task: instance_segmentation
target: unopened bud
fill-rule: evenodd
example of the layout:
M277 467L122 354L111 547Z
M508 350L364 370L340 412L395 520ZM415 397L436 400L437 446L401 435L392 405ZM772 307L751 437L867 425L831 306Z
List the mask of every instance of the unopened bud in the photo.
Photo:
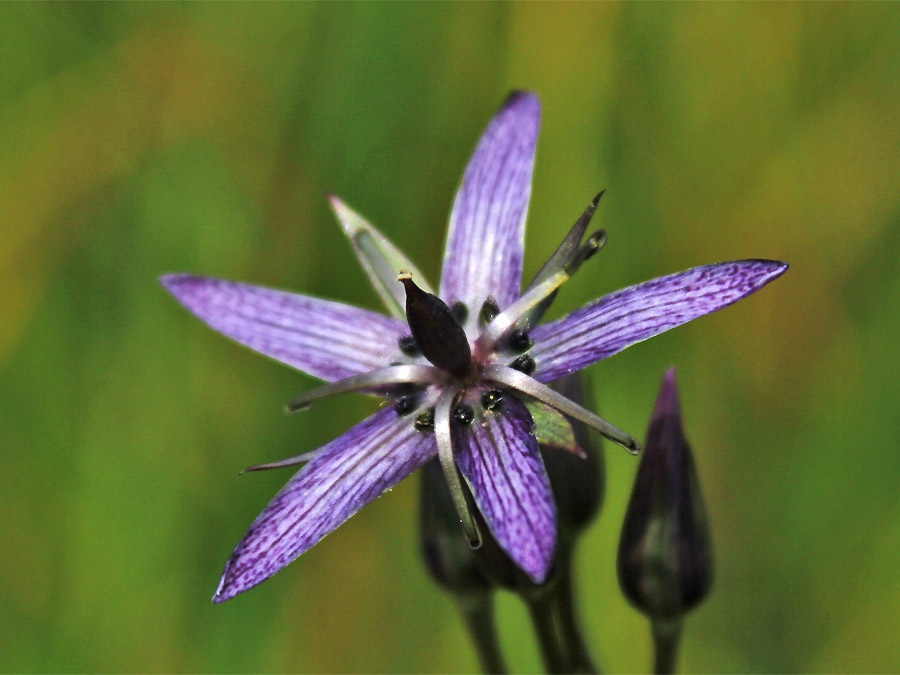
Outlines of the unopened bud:
M420 527L423 555L428 569L434 580L452 594L463 596L487 592L492 585L481 571L478 559L478 552L469 545L460 528L459 517L455 508L440 464L436 458L427 462L422 468L420 510Z
M635 607L654 619L670 619L680 617L702 601L710 589L712 578L712 557L708 525L695 466L683 430L674 369L670 369L665 376L650 423L645 447L626 514L618 552L618 579L625 595Z

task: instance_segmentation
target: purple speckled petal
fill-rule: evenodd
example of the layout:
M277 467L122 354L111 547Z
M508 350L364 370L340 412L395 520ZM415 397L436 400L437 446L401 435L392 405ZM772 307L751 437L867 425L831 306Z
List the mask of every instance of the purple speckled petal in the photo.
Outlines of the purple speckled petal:
M383 367L399 356L398 339L410 331L404 322L372 312L338 303L256 286L204 277L178 274L161 277L160 281L186 308L214 329L254 350L323 380L334 381Z
M393 408L386 408L368 418L322 448L319 453L285 485L255 520L228 560L213 601L217 603L227 600L267 579L310 548L366 505L411 473L436 453L435 436L416 432L411 419L398 417Z
M562 319L536 327L530 334L535 344L532 354L538 365L533 377L545 383L578 370L618 352L631 345L729 305L755 292L782 274L788 267L786 263L764 260L745 260L702 266L633 286L603 297L571 313Z
M532 418L523 404L511 395L505 395L500 412L487 414L485 425L477 421L468 427L454 426L454 448L458 467L468 483L479 509L500 546L536 584L545 581L554 554L556 539L556 513L548 477L532 429Z
M473 308L471 315L476 315L482 303L491 295L502 309L519 295L524 241L524 226L531 187L531 180L540 114L539 101L533 93L514 92L488 126L467 167L453 205L442 273L440 296L449 303L459 300Z

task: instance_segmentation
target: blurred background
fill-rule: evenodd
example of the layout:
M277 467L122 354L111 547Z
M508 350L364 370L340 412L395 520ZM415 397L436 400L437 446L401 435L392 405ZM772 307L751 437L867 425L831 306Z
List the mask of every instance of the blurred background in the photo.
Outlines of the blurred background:
M511 88L535 89L544 108L527 236L526 276L533 274L597 190L608 189L596 221L609 230L609 245L562 292L551 317L620 287L704 263L754 256L787 260L792 268L781 280L744 302L626 351L588 370L604 417L642 438L664 370L676 366L685 416L712 521L717 577L713 595L687 621L681 668L687 672L900 670L900 425L897 334L900 329L900 6L893 4L134 4L0 5L0 657L2 671L205 672L466 672L478 667L452 602L430 583L419 559L416 477L402 483L272 580L221 607L209 603L225 559L255 516L291 472L237 475L241 468L316 448L373 410L373 401L352 395L321 403L316 415L285 417L281 406L315 381L230 343L187 314L155 282L162 272L188 271L296 290L380 309L323 197L334 191L385 231L436 282L451 197L481 131ZM615 579L615 544L638 461L608 446L606 507L577 552L585 626L601 667L614 672L646 670L650 660L648 625L622 598ZM513 596L499 597L500 629L511 667L518 672L540 669L525 611Z

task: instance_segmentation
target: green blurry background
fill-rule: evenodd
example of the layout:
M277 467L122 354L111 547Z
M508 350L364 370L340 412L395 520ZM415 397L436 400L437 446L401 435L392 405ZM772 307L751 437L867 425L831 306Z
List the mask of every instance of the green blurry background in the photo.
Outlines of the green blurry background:
M209 603L224 561L246 527L290 473L236 475L241 468L315 448L372 410L372 401L354 395L324 402L315 415L286 417L281 405L314 381L228 342L185 313L155 282L161 272L188 271L288 288L377 308L379 304L330 215L324 195L333 190L379 225L436 281L447 214L458 179L484 125L512 87L537 90L544 108L527 239L526 275L533 273L597 189L608 188L598 221L609 230L609 246L562 292L555 315L616 288L699 264L749 256L789 260L790 273L752 299L627 351L588 370L605 417L642 437L663 371L674 364L715 535L717 582L713 595L688 621L682 663L685 671L890 671L900 669L900 432L897 331L900 327L900 9L899 5L325 4L96 4L0 5L0 604L0 668L5 671L468 671L478 666L451 603L428 580L419 561L416 527L417 478L405 481L268 583L220 607ZM647 624L617 593L614 549L637 460L608 447L606 509L581 545L577 562L587 631L606 670L639 672L650 662ZM539 669L524 610L505 594L499 599L502 636L515 671Z

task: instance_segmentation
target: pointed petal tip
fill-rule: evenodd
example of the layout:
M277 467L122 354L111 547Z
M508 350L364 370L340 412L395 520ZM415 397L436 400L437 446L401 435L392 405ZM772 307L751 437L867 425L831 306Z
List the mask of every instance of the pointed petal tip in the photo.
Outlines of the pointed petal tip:
M231 589L225 589L226 581L229 574L229 568L230 560L228 562L214 594L211 599L213 604L220 604L232 598L237 594Z
M346 207L345 203L336 195L334 193L326 192L326 198L330 205L332 209L336 212Z
M187 273L171 273L159 277L158 280L161 286L176 298L180 300L183 296L189 293L203 281L204 277L199 276Z
M664 377L657 399L653 415L653 419L657 419L668 416L680 417L680 405L674 367L670 367Z
M503 104L502 109L523 106L539 108L540 105L538 96L535 92L528 90L513 89L508 95Z

